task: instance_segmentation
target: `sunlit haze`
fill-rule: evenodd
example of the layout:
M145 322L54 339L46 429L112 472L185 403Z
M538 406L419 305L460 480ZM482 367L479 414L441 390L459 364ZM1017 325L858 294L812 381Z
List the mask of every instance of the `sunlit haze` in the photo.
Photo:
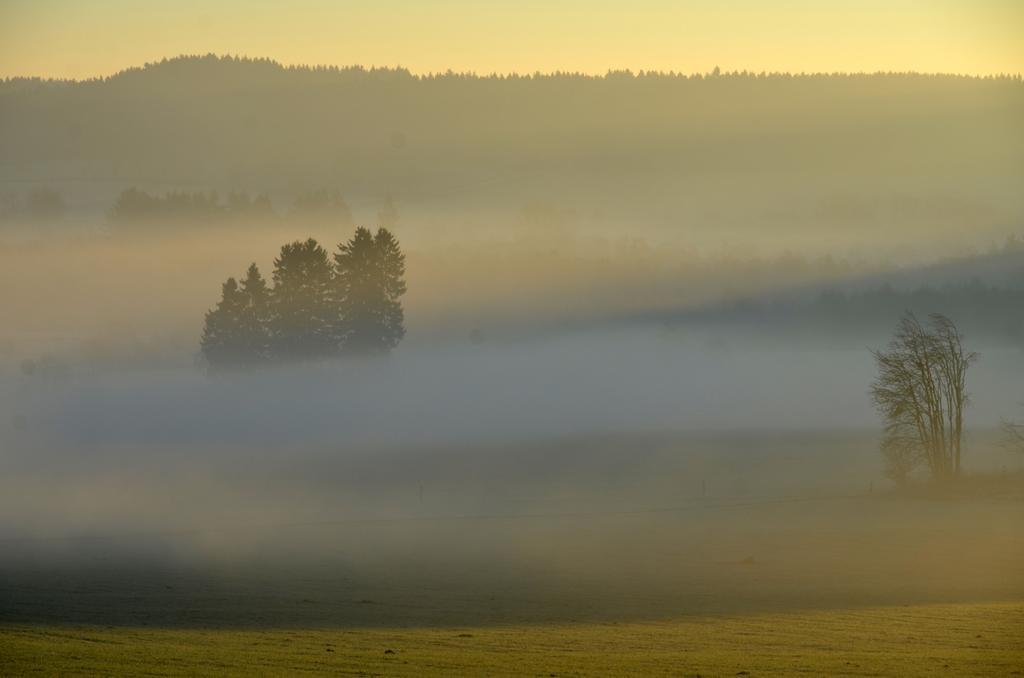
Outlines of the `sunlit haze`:
M109 75L124 68L174 55L214 53L269 57L286 64L403 66L417 73L452 70L485 73L572 71L600 73L613 69L707 72L718 66L724 70L832 72L916 71L973 74L1018 73L1024 70L1024 4L1014 0L858 0L765 2L761 0L638 0L634 2L442 0L434 3L411 0L299 0L295 2L164 0L134 2L127 0L6 0L0 4L0 76L79 78Z
M0 0L0 675L449 676L1013 676L1024 664L1024 0L566 0L293 0Z

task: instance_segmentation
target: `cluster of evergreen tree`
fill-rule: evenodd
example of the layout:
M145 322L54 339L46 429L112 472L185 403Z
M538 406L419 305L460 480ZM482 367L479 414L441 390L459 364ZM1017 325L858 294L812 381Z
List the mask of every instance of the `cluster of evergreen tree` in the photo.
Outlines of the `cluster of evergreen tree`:
M406 291L405 258L396 239L390 231L381 227L375 234L360 226L349 241L340 244L333 257L314 239L285 244L274 262L272 285L268 285L255 264L251 265L241 283L230 277L222 286L222 298L215 308L207 312L201 340L201 351L212 369L235 368L269 363L327 358L344 354L386 352L395 347L405 335L404 314L400 299Z

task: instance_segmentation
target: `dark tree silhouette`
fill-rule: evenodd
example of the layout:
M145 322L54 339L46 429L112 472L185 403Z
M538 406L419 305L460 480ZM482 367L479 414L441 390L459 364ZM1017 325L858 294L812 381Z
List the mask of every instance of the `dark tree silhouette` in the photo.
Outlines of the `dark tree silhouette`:
M213 221L226 218L266 219L272 217L274 213L269 197L262 193L253 198L246 192L230 192L223 204L215 191L190 193L177 191L168 192L163 195L153 195L132 187L121 192L110 212L110 219L116 223L158 220L176 220L183 223Z
M241 291L245 295L246 307L241 317L241 331L245 341L244 352L249 358L249 362L257 363L266 361L269 357L270 341L269 327L270 311L270 291L256 264L252 263L248 269L246 275L241 284Z
M212 369L218 369L242 366L246 363L244 348L243 317L246 313L247 297L240 289L235 278L231 277L222 286L222 297L214 309L207 311L200 344L202 353Z
M887 462L887 474L898 483L904 483L915 468L923 464L929 468L933 478L942 479L956 476L960 472L963 431L963 413L968 403L965 379L968 366L977 359L977 354L963 350L962 338L954 324L945 316L933 314L927 327L921 324L913 314L908 312L903 317L887 350L872 351L880 374L871 386L872 399L885 422L882 450Z
M240 286L233 277L222 286L222 298L216 308L207 313L201 341L202 351L212 369L246 366L272 361L290 361L330 357L343 353L382 353L394 348L404 336L404 314L400 299L406 293L404 256L396 239L388 230L380 228L374 236L367 228L357 228L351 240L340 245L333 266L326 250L313 239L285 244L274 263L273 286L270 290L255 264L250 266Z
M374 240L379 259L381 285L384 299L382 318L382 349L393 349L405 336L404 320L404 311L400 300L407 290L405 279L405 254L401 251L398 241L388 229L379 228Z
M335 257L336 277L335 282L346 351L358 353L387 351L397 345L404 335L404 313L399 299L406 292L404 256L395 238L388 230L381 228L374 237L368 229L360 227L348 242L340 245Z
M128 220L148 216L156 211L157 199L145 192L132 187L121 192L111 210L110 214L111 220Z
M201 342L201 349L210 366L215 369L249 366L264 362L268 359L269 343L268 323L269 313L269 291L256 265L252 263L240 286L234 278L229 278L222 286L222 298L215 308L207 312Z
M367 229L359 226L349 241L340 245L334 256L336 272L336 286L340 315L344 319L343 330L346 349L358 352L366 351L376 345L376 335L382 323L381 311L383 299L381 286L376 281L377 258L372 233Z
M340 321L334 295L333 272L327 251L319 245L315 239L310 238L304 242L298 241L283 246L279 256L274 262L270 328L272 354L279 359L309 359L326 357L337 353L340 345L339 329Z

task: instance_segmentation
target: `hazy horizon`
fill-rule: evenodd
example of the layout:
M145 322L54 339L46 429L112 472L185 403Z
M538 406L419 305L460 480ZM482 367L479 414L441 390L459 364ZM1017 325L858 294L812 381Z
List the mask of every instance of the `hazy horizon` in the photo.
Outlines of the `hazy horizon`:
M909 71L979 74L1020 73L1024 66L1024 52L1011 27L1024 24L1024 8L1011 0L989 0L971 3L917 1L817 3L803 0L772 8L750 0L724 5L706 0L679 2L644 0L628 8L571 1L555 3L477 3L449 0L426 7L404 0L375 3L304 0L284 8L265 3L207 3L159 1L142 6L117 0L48 0L34 3L9 3L0 13L6 20L0 29L0 78L15 75L67 78L97 77L176 54L224 53L272 57L286 64L360 64L406 67L417 73L454 71L499 72L576 71L595 74L617 69L699 72L721 70L854 72Z
M706 70L684 70L673 68L634 68L626 66L610 66L602 71L572 70L556 67L546 70L518 70L500 71L469 68L446 68L435 70L416 70L401 64L382 64L353 62L293 62L258 53L240 53L213 50L202 52L185 52L162 55L146 61L126 63L110 71L82 76L67 76L29 72L0 75L0 81L36 80L73 84L109 80L170 61L210 57L269 63L287 70L306 71L362 71L405 74L413 78L426 80L450 76L458 76L481 79L504 78L516 79L551 78L570 76L597 80L627 76L668 76L686 79L699 79L720 75L724 77L741 75L755 77L780 76L799 78L829 77L898 76L949 77L980 80L1003 79L1020 80L1024 75L1024 68L985 72L901 69L890 68L834 70L812 68L795 70L757 68L741 65L734 68L724 68L717 64Z

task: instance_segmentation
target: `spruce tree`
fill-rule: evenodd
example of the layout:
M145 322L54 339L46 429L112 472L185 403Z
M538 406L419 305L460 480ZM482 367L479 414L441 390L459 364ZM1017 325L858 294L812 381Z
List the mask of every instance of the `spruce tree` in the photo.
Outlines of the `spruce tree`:
M252 263L240 286L234 278L229 278L222 286L222 298L215 308L207 312L201 342L201 349L211 368L215 370L255 365L266 361L268 357L269 341L268 327L269 305L269 291L256 265Z
M271 354L275 359L288 360L321 358L336 354L340 345L337 333L338 313L333 294L333 271L327 252L311 237L305 242L297 241L283 246L279 257L275 259L273 276L274 286L271 293L270 336Z
M399 300L406 290L404 279L404 257L394 236L385 229L379 229L375 237L368 229L359 227L350 241L339 246L339 250L335 255L335 285L345 351L359 353L388 351L396 345L404 335L404 314Z
M222 286L222 297L215 308L207 311L202 335L200 342L201 350L212 370L241 366L244 362L242 348L244 344L242 324L247 305L247 297L239 288L236 280L232 276Z
M340 245L334 256L336 272L336 292L342 324L341 329L346 351L360 353L370 351L377 347L377 336L381 321L382 293L375 276L376 256L373 236L367 228L359 227L348 242Z
M405 255L401 250L397 240L388 229L379 228L374 240L378 258L379 272L383 294L383 304L381 342L382 347L386 349L394 348L405 335L404 320L404 311L399 299L406 293L405 272Z
M240 327L246 361L252 363L263 363L269 358L270 340L269 329L270 291L256 264L252 263L248 269L246 275L241 284L241 291L245 297L246 306L241 318Z

